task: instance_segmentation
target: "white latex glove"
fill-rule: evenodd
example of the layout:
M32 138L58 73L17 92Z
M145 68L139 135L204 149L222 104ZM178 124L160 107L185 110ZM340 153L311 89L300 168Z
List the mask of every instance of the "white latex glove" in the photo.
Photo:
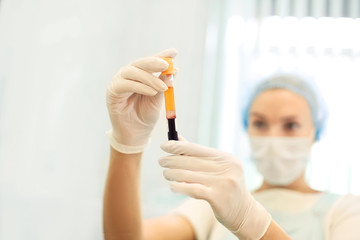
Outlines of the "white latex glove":
M241 239L259 239L263 236L270 224L271 220L270 214L266 211L262 205L257 202L246 188L243 169L241 162L234 155L221 151L185 141L169 141L161 145L161 148L172 155L160 158L159 161L160 165L168 169L164 170L164 175L167 180L172 181L171 187L174 192L182 193L191 197L208 201L212 208L217 219L221 223L237 236Z
M148 143L153 127L158 119L163 100L163 92L167 90L167 86L163 81L163 76L157 77L155 73L162 72L168 68L168 63L160 57L170 57L174 58L177 54L176 49L168 49L159 53L155 56L140 59L120 69L118 73L113 78L107 89L107 105L113 129L107 132L111 146L118 151L124 153L135 153L142 152Z

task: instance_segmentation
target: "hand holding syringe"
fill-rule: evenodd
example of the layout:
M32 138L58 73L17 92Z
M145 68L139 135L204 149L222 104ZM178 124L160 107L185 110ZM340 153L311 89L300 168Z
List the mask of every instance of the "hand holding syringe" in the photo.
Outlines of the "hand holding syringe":
M168 88L164 81L168 78L165 74L159 78L156 73L162 72L169 68L169 64L161 58L174 58L177 54L176 49L167 49L153 56L139 59L121 68L117 74L113 78L108 87L107 94L107 104L112 125L112 130L108 131L108 136L112 147L119 152L129 154L143 152L149 141L151 133L158 119L163 102L163 94Z

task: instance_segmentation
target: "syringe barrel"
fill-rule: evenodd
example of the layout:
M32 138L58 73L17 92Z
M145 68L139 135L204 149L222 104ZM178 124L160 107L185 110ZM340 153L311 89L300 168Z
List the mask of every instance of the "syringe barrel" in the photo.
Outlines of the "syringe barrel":
M168 120L168 128L169 126L168 139L171 140L178 140L178 137L175 125L176 112L175 111L174 89L173 83L174 79L175 70L173 64L173 59L171 58L163 58L164 60L168 62L169 66L168 69L161 73L166 84L168 88L164 93L165 99L166 117Z
M174 86L173 84L175 71L172 58L163 58L169 65L167 69L163 72L161 73L164 77L164 81L168 87L164 94L165 98L166 118L169 119L175 119L176 117L175 107L174 92Z
M175 104L174 95L173 79L173 75L167 75L167 79L165 81L166 85L167 83L168 88L164 93L165 99L166 117L168 119L172 119L176 118Z

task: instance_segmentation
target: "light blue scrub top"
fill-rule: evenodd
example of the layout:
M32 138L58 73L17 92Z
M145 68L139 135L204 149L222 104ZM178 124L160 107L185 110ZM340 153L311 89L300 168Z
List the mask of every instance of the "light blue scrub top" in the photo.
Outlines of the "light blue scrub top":
M295 240L318 240L325 239L324 233L325 231L325 218L331 207L334 203L340 196L330 193L324 193L318 200L313 207L305 211L299 213L293 214L286 213L282 212L270 211L272 217L286 232L289 235Z

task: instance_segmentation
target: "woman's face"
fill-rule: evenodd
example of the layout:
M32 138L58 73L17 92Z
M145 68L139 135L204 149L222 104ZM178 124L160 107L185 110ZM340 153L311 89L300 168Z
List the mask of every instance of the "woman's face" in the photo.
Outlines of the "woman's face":
M250 136L260 136L283 137L310 137L315 138L314 126L310 107L305 98L290 91L285 89L270 89L259 94L254 100L249 112L249 123L248 132Z

